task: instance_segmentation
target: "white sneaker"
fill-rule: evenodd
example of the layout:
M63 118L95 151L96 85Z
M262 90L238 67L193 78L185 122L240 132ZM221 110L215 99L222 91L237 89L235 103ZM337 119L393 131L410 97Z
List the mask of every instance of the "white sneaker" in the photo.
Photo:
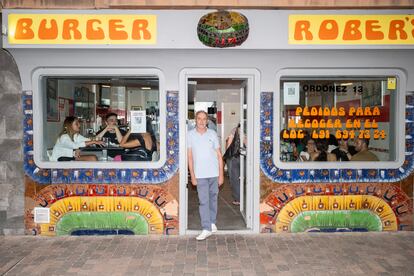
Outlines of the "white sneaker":
M196 237L196 240L200 241L204 240L213 234L211 233L213 232L211 232L207 230L202 230L201 234L200 235Z
M216 225L215 224L211 224L211 226L212 232L211 230L212 233L216 233L218 230Z

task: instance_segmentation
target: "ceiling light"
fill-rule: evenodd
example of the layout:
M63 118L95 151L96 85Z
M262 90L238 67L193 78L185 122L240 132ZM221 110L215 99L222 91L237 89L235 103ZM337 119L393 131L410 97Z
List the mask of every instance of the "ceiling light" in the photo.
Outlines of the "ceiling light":
M112 86L108 85L100 85L105 88L110 88Z
M142 90L151 90L151 87L141 87Z
M352 81L351 83L341 83L342 86L346 86L353 85Z

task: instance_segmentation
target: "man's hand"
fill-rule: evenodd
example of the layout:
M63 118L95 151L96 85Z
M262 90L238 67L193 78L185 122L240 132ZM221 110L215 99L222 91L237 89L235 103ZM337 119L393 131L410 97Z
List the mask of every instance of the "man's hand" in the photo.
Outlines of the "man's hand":
M220 175L218 179L218 181L219 187L224 184L224 176L222 175Z
M77 149L73 152L73 156L76 158L74 159L78 159L80 156L80 151L81 150Z
M192 176L191 178L191 182L193 186L197 186L197 182L196 178Z
M117 130L119 128L115 125L108 125L106 128L107 130L112 132Z

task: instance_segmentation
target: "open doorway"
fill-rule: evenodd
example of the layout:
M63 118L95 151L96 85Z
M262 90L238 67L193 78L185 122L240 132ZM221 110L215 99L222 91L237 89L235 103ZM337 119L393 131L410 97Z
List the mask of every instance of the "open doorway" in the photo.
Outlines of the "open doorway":
M223 156L229 143L226 141L237 128L240 142L240 150L237 155L232 158L233 162L225 164L224 184L219 191L218 200L217 226L219 230L245 230L250 228L251 224L246 220L247 214L247 207L251 202L251 189L248 189L246 164L249 157L247 146L247 136L249 132L247 121L247 117L248 79L239 78L188 78L187 81L187 131L195 128L195 113L200 110L205 110L208 114L208 127L217 132L221 146ZM201 230L198 197L196 187L192 186L190 180L187 181L187 230Z

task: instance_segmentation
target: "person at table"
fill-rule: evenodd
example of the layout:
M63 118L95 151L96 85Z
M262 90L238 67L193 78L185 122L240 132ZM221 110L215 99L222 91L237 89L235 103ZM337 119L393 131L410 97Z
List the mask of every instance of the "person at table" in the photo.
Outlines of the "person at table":
M96 155L80 155L80 151L79 148L88 146L93 145L101 145L104 143L101 141L91 141L87 138L79 134L80 130L80 124L78 118L73 116L68 116L64 121L63 128L59 135L55 145L52 152L51 161L97 161Z
M357 152L356 154L352 156L351 161L379 161L378 157L373 153L369 150L369 145L370 139L366 139L356 138L354 144L355 142L355 149Z
M97 140L102 140L103 137L108 138L110 143L115 145L119 145L123 137L126 133L126 132L120 129L119 130L118 123L117 114L115 113L108 113L105 117L105 119L106 127L98 132L96 136Z
M123 138L120 144L120 146L126 149L126 151L121 157L123 161L151 161L153 153L157 150L157 143L155 135L152 128L151 121L147 119L146 126L146 133L131 133L131 130L128 131Z

